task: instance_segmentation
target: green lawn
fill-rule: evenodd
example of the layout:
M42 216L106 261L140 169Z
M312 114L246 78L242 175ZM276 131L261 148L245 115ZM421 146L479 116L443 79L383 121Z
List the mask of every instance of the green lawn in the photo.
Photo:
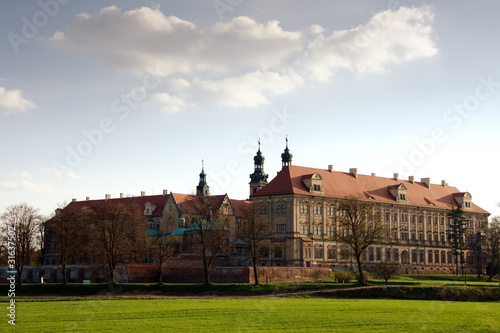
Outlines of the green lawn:
M394 300L359 300L300 298L247 298L245 299L146 299L136 300L130 299L66 301L17 301L16 306L16 325L13 331L34 332L78 331L83 332L91 331L152 332L156 331L173 332L255 332L259 331L312 332L329 332L333 331L346 332L440 332L444 331L465 332L500 332L500 303L455 302ZM0 331L6 331L11 327L4 316Z

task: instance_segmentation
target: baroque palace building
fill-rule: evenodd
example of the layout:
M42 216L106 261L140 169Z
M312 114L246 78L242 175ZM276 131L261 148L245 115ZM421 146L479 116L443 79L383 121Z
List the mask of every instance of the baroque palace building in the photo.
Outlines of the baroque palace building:
M103 199L78 201L74 198L69 205L79 208L90 207L94 203L100 201L119 203L132 202L140 207L148 227L148 234L152 236L166 235L168 241L179 243L184 254L194 253L188 243L193 221L189 216L186 208L189 203L202 198L208 198L214 215L223 216L228 220L228 236L234 244L223 255L227 265L249 264L248 256L245 258L243 245L236 240L237 224L246 222L243 212L253 205L259 211L258 215L271 223L274 232L269 242L270 250L259 264L268 266L329 267L335 270L352 270L354 265L348 246L336 241L336 235L347 232L339 227L339 219L344 212L338 209L340 199L350 195L360 196L361 200L374 203L376 211L381 214L390 232L385 243L369 246L364 257L364 266L369 270L370 266L387 259L401 263L406 273L451 273L456 265L447 233L450 227L450 221L447 215L452 205L463 209L467 222L466 247L472 245L476 234L486 232L489 213L472 202L470 193L461 191L443 181L439 184L432 184L430 178L423 178L417 182L412 176L406 180L400 179L397 174L390 178L359 174L354 167L347 172L334 171L331 165L326 169L320 169L293 165L287 138L285 151L281 154L282 168L270 183L264 169L264 157L259 147L254 159L254 171L250 176L250 200L231 200L228 195L211 195L203 165L195 194L182 194L163 191L163 194L147 196L143 191L140 196L112 198L109 194ZM50 265L58 264L58 252L56 239L51 236L49 227L46 236L47 243L44 256L44 263ZM464 258L470 263L473 258L467 249ZM76 264L90 263L80 260L72 260Z
M273 263L277 265L294 266L327 266L337 270L352 270L353 264L347 245L336 242L336 234L348 231L340 229L339 218L344 212L339 210L339 200L350 195L359 196L361 200L374 203L376 211L380 213L390 233L387 242L370 246L364 256L364 266L368 269L372 265L383 260L392 260L401 263L406 273L451 273L456 265L447 233L450 228L450 220L447 215L452 206L462 208L465 214L467 230L465 238L465 248L471 245L477 233L484 233L487 227L489 213L472 202L470 193L461 191L443 181L439 184L432 184L430 178L423 178L418 182L411 176L406 180L400 179L396 173L393 178L378 177L374 174L370 175L360 175L355 167L346 172L334 171L330 164L327 169L293 166L287 139L287 146L282 156L282 169L272 181L267 183L267 176L264 172L264 159L260 147L254 159L254 172L250 177L250 194L255 206L260 208L260 214L266 216L271 222L276 233L272 244L283 251L273 251ZM472 255L467 249L464 253L471 269Z

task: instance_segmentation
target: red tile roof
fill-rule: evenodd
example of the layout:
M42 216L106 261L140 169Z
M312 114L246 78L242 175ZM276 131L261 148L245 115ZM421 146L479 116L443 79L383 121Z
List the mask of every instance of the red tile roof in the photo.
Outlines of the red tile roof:
M161 217L162 210L169 196L170 195L150 195L152 196L135 197L113 198L107 200L108 203L115 204L119 203L126 204L132 202L138 204L142 212L144 212L146 203L149 202L154 209L151 215L147 215L147 217ZM72 202L68 204L68 207L74 207L78 208L89 207L94 204L100 202L106 202L106 199L96 199L98 200L78 201Z
M449 209L450 202L458 204L453 197L461 192L456 187L433 184L428 188L426 184L422 182L413 182L397 179L357 174L357 178L353 177L351 173L347 173L327 170L296 166L287 166L267 185L252 196L255 197L275 195L294 194L323 197L342 198L351 195L361 195L361 199L382 203L396 203L395 199L388 190L390 186L398 186L402 183L407 189L407 193L408 203L397 203L401 205L445 209ZM323 195L311 194L302 181L302 177L310 175L317 172L322 178ZM474 204L472 204L470 209L465 210L470 212L490 214L488 212ZM367 199L372 196L374 200Z
M182 205L190 205L193 200L195 200L199 203L201 203L200 197L196 195L175 193L172 193L173 198L178 207L182 209ZM217 209L220 207L226 196L227 195L214 195L206 197L210 199L210 201L212 213L216 213Z
M247 215L247 211L253 206L253 202L249 200L240 200L230 199L231 204L234 209L235 213L235 216L239 218L244 217Z

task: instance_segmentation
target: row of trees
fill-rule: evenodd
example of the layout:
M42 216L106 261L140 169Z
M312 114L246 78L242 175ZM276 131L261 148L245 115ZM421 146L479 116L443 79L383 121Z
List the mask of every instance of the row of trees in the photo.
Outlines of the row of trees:
M125 204L108 202L94 202L91 206L84 208L71 204L58 209L53 217L48 219L40 214L37 210L25 203L11 206L1 215L0 259L2 264L7 264L17 271L18 282L22 284L22 274L26 265L42 263L44 253L51 251L57 253L58 261L62 268L63 282L66 285L68 280L66 267L71 262L91 262L104 265L107 269L109 283L115 283L115 271L117 264L129 262L143 262L147 255L151 256L158 265L162 265L166 258L173 255L172 250L165 242L163 238L146 236L146 223L139 206L132 201Z
M109 201L98 201L84 208L70 204L57 210L55 216L47 221L36 210L25 203L9 207L0 217L2 224L1 249L0 255L5 263L11 264L17 269L19 281L22 285L21 276L25 265L37 263L36 258L42 254L47 243L55 244L63 274L63 283L67 283L66 268L70 261L91 262L101 263L108 268L109 283L115 283L115 267L120 263L143 262L147 255L156 263L160 274L160 284L165 261L179 252L179 244L166 243L166 235L161 234L155 237L147 236L147 227L140 207L132 200L126 204ZM251 204L242 212L241 220L234 236L229 238L229 219L212 206L209 198L192 196L194 198L184 205L183 213L190 218L189 239L193 250L200 254L205 275L205 283L210 284L210 267L220 253L226 251L235 241L244 246L252 263L256 284L260 283L257 266L263 258L269 255L269 243L273 236L274 231L269 220L260 214L260 208ZM340 200L339 209L345 213L340 217L339 224L341 232L337 233L337 241L347 245L361 275L359 281L363 284L362 258L369 245L386 242L388 231L381 215L377 213L374 204L362 200L358 197L351 196ZM489 274L491 279L498 269L500 248L500 218L494 217L486 235L481 236L487 238L488 247L481 247L482 240L475 240L471 249L474 257L481 258L487 255L490 265ZM466 231L464 213L459 207L449 211L449 216L452 222L448 236L450 238L458 269L458 258L462 256L465 247L463 241ZM11 249L16 253L8 262Z

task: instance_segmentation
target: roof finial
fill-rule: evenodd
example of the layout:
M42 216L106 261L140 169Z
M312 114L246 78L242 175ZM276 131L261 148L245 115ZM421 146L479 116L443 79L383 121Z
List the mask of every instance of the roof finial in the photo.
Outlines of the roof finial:
M204 171L204 159L202 159L202 171Z
M286 148L288 148L288 137L286 134Z

